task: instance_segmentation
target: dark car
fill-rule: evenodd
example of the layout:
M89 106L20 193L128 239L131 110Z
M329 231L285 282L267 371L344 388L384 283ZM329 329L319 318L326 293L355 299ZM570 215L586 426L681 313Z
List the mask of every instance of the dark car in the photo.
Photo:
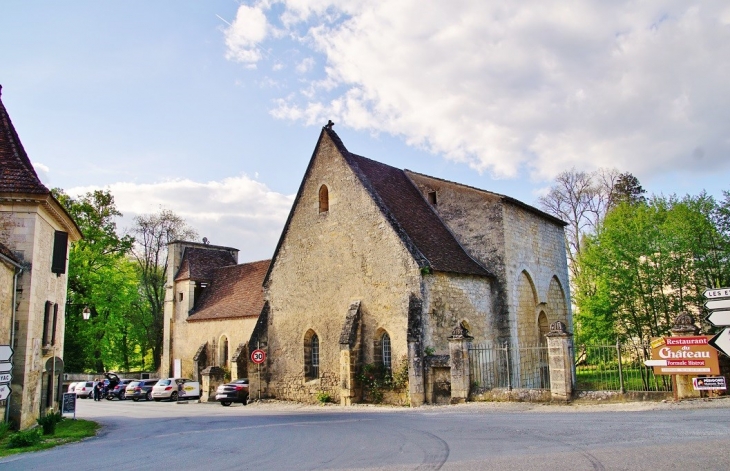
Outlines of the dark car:
M152 400L152 388L160 379L145 379L143 380L136 380L129 383L125 390L125 395L127 399L131 399L136 402L143 398L148 401Z
M249 396L249 381L246 377L220 386L217 389L215 399L220 402L224 406L228 406L237 401L245 406Z
M108 387L106 398L107 400L111 400L115 399L124 400L126 399L126 387L132 382L138 380L130 379L119 379L118 383L113 386L110 384Z

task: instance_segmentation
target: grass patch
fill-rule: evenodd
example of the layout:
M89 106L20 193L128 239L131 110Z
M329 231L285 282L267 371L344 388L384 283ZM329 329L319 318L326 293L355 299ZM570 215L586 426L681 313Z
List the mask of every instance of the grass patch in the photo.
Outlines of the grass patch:
M13 432L0 440L0 457L3 457L19 453L38 451L51 448L68 443L79 441L85 438L94 436L99 427L99 423L81 419L73 420L69 419L65 419L58 423L54 435L47 436L43 436L40 442L31 446L19 448L8 448Z
M588 391L593 390L619 390L620 386L620 379L618 373L618 369L604 369L579 366L576 370L576 389ZM671 377L667 376L655 376L650 369L629 368L622 369L624 380L624 388L628 391L671 391Z

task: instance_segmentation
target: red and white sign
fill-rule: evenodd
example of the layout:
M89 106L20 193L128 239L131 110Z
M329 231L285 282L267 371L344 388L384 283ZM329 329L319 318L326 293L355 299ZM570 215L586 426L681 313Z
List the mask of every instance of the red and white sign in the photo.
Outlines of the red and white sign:
M251 354L251 358L252 362L256 364L260 364L264 362L266 358L266 354L263 350L259 349L255 349Z
M717 350L710 345L711 336L695 336L691 337L665 337L653 339L651 343L651 359L644 362L647 366L654 367L654 374L684 374L693 373L719 375L719 367Z

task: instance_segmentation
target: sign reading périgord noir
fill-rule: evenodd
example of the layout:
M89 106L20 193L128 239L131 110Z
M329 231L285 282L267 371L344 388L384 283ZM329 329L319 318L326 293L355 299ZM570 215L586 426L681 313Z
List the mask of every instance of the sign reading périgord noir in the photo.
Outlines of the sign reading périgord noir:
M691 374L719 375L720 373L717 350L710 345L711 336L693 336L689 337L666 337L656 338L651 341L651 360L644 361L646 365L654 367L654 373L659 375L676 374L686 375Z
M715 377L710 377L692 378L693 386L694 390L726 390L726 384L725 377L721 376L717 376Z

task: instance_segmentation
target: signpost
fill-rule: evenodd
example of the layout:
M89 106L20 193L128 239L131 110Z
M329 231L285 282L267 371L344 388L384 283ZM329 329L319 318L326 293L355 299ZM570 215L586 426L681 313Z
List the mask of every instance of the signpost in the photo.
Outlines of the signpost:
M251 358L252 362L258 365L258 372L259 394L259 400L261 400L261 374L260 376L261 365L266 359L266 352L260 349L255 349L251 354Z
M9 396L12 391L8 384L0 384L0 400L6 400Z
M706 299L705 306L711 312L706 320L716 326L726 328L712 338L708 343L720 352L730 356L730 329L725 326L730 326L730 288L718 288L716 289L708 289L703 293Z
M653 339L651 343L651 359L645 361L645 365L654 367L654 373L658 375L675 374L686 374L690 373L716 375L720 374L717 352L710 344L711 336L694 336L690 337L664 337Z

